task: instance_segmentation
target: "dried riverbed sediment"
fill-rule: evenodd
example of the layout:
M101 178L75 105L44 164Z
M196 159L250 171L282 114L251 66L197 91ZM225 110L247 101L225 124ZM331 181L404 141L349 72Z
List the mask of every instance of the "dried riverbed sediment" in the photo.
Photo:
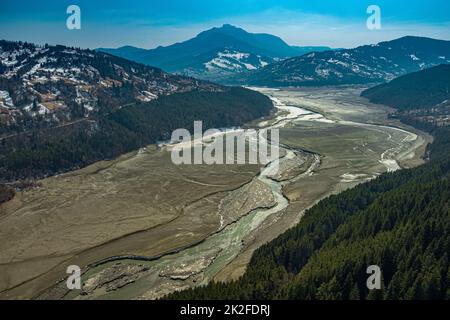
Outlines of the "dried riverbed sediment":
M268 164L251 182L229 193L220 203L218 210L221 218L218 230L200 242L152 260L126 257L118 257L90 268L84 275L84 281L88 286L81 292L72 292L64 297L72 299L120 298L137 299L156 299L174 291L206 284L213 279L226 281L242 274L251 253L259 245L269 240L298 221L305 209L327 195L373 178L385 171L394 171L400 169L399 160L414 156L414 151L424 143L422 137L406 130L379 124L352 121L333 116L328 118L323 114L308 108L286 103L287 99L278 91L260 90L270 96L280 112L271 120L260 124L261 129L277 128L289 130L306 123L319 125L325 131L345 127L351 132L376 132L378 139L385 142L378 150L372 150L371 141L359 143L352 149L359 157L360 148L367 153L367 158L373 158L369 153L378 154L378 160L357 168L356 172L334 171L340 181L327 180L328 186L303 202L292 189L301 190L300 184L307 184L314 178L318 180L331 176L327 170L334 153L321 152L321 146L308 146L308 150L315 149L320 152L308 151L300 146L290 143L280 145L282 157ZM122 270L138 270L127 273ZM293 209L298 208L299 212L293 213ZM346 170L344 165L338 169ZM349 141L358 140L353 137Z
M166 293L169 288L177 289L181 287L198 285L207 283L221 270L238 255L245 243L246 236L256 230L268 217L285 209L289 203L288 199L283 195L282 186L291 179L311 171L311 167L316 166L318 162L312 161L313 155L299 150L295 151L281 147L280 153L282 157L269 162L251 182L229 193L219 204L218 211L221 218L218 230L210 236L199 242L158 257L116 256L91 266L85 270L84 277L88 287L76 296L69 294L68 298L93 298L108 295L112 297L118 294L123 298L125 293L129 291L134 293L129 298L157 298ZM134 274L123 274L124 265L133 265L141 271ZM64 292L63 283L59 283L60 290L52 290L60 295ZM283 182L280 181L279 172L284 173ZM278 128L282 120L278 118L275 124ZM120 290L124 283L128 286L126 290ZM49 291L41 297L50 298ZM273 125L259 130L259 131L271 129ZM223 134L235 134L236 132L227 131ZM304 171L298 168L305 165ZM145 288L143 292L138 287ZM112 293L110 288L116 288ZM142 271L143 265L147 267Z
M253 251L297 223L307 209L321 199L376 177L384 172L419 164L428 138L422 133L386 120L387 111L378 106L373 106L360 99L358 88L306 88L284 90L258 89L272 98L279 112L271 118L252 126L260 129L279 128L281 140L279 163L272 162L260 170L261 166L175 166L170 163L170 151L153 146L110 162L100 163L75 172L43 180L41 188L21 193L14 199L0 207L0 298L85 299L155 299L173 291L205 284L211 281L229 281L243 274ZM61 279L66 276L65 268L73 263L83 267L83 291L69 291Z

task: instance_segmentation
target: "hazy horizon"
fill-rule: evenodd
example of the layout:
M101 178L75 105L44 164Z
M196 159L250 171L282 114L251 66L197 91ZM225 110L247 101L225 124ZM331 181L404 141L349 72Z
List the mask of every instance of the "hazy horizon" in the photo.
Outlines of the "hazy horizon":
M101 47L116 48L128 45L148 49L184 41L194 37L200 32L226 24L231 24L252 33L268 33L282 38L287 44L301 46L327 46L335 48L348 48L390 40L410 35L428 37L450 41L450 19L447 14L450 10L450 2L442 0L438 0L428 3L417 0L408 1L400 0L395 2L384 0L374 2L363 0L339 1L322 1L318 3L308 3L286 0L282 1L266 0L256 2L251 0L211 2L191 1L187 3L177 0L171 2L134 0L126 3L117 0L92 2L84 0L37 3L27 0L20 3L4 3L0 15L0 38L7 40L19 40L42 44L47 43L94 49ZM370 30L366 28L367 7L372 4L377 4L381 10L382 28L378 30ZM67 7L73 3L81 8L81 30L70 30L66 29Z

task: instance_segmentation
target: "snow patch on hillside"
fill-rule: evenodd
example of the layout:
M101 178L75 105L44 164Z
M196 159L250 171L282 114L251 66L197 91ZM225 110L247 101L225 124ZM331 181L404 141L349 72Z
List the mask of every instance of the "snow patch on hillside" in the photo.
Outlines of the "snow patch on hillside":
M0 107L3 107L9 109L14 107L13 101L12 100L10 96L8 91L6 91L0 90Z
M222 71L233 72L240 72L254 70L267 66L269 62L264 60L261 56L243 52L228 50L217 53L216 57L209 61L204 64L205 68L210 72L218 72Z

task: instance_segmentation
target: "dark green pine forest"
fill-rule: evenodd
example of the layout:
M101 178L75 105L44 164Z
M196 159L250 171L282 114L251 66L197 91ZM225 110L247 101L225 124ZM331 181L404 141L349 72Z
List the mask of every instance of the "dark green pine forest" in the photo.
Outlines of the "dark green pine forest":
M366 90L362 92L362 96L367 97L372 103L382 104L396 108L399 111L410 111L416 109L430 109L443 102L450 99L450 64L443 64L438 66L427 69L417 72L408 74L397 78L388 83L382 84Z
M175 129L184 128L193 131L194 120L202 120L204 129L239 126L269 114L273 107L271 100L260 93L242 88L228 88L223 91L212 92L202 91L193 91L165 96L151 102L135 104L119 109L110 109L107 102L97 115L70 126L66 126L35 130L20 134L15 137L0 140L0 182L6 182L44 177L86 166L99 160L112 159L124 153L132 151L158 141L170 140L171 134Z
M207 286L175 293L166 298L171 299L317 299L321 300L384 299L450 299L450 271L449 267L450 235L450 128L435 128L432 132L436 140L429 147L430 161L421 167L385 174L368 183L360 185L339 195L329 197L307 211L299 224L276 239L256 250L244 276L233 283L212 283ZM366 285L367 277L366 270L369 265L379 265L382 273L382 289L369 291Z

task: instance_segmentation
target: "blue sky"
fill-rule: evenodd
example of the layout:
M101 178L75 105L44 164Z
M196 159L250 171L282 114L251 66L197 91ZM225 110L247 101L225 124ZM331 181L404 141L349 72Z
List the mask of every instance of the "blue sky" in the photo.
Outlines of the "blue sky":
M307 0L170 0L52 0L42 1L22 0L18 1L2 0L0 15L0 39L21 40L40 43L61 44L80 47L116 47L124 45L132 45L147 48L170 44L187 39L206 29L228 23L241 27L251 32L264 32L278 35L290 44L297 45L328 45L334 47L350 47L392 39L406 35L418 35L450 40L450 1L446 0ZM69 31L66 27L66 8L73 3L81 7L82 29ZM371 30L366 29L367 7L372 4L378 5L381 9L382 17L382 30Z

